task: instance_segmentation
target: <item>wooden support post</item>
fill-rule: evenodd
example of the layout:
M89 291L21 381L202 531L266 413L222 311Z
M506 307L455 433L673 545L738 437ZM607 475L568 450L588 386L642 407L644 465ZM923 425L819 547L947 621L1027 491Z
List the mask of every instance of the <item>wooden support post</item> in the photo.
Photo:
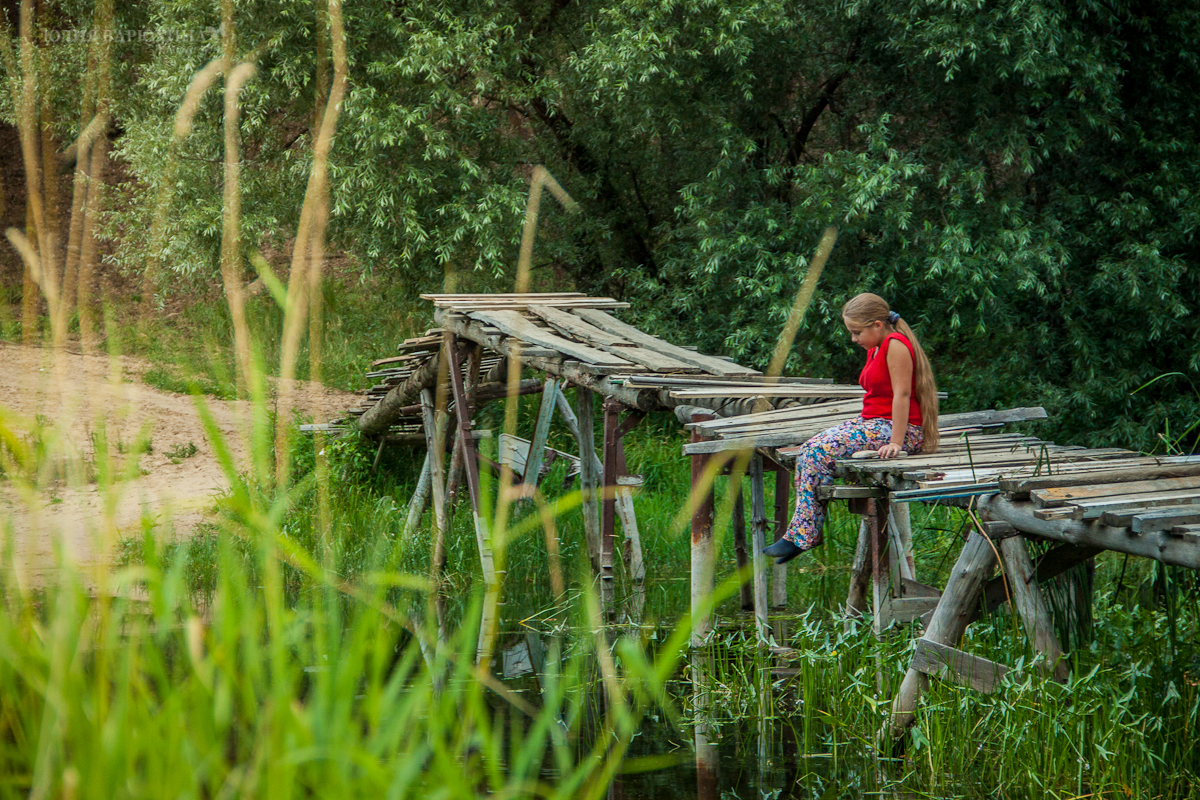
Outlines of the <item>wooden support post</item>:
M403 536L406 538L414 532L418 526L431 490L431 472L432 450L427 444L427 451L417 485L409 504L406 519L403 530Z
M867 501L868 511L867 520L869 531L874 626L874 631L878 635L891 624L889 599L891 599L890 585L891 581L884 562L887 549L887 522L889 501L872 498Z
M976 531L971 533L952 571L941 599L922 638L938 644L952 646L962 637L984 584L995 567L995 555L989 542ZM893 703L890 725L891 734L895 739L903 736L915 718L915 711L920 695L928 686L928 678L914 666L910 666Z
M1065 683L1069 673L1069 667L1060 644L1055 634L1049 610L1036 580L1034 566L1029 556L1024 538L1019 536L1002 539L998 545L1014 603L1022 619L1028 638L1038 652L1045 656L1056 680Z
M766 573L767 557L761 552L766 545L766 535L767 521L765 511L765 492L762 455L755 453L747 467L751 486L751 536L750 545L753 567L753 605L758 641L763 642L767 640L767 577Z
M625 538L630 550L629 572L635 587L635 592L644 591L645 569L643 555L633 502L632 487L625 485L618 485L616 492L616 509L618 518L621 522ZM628 472L622 435L617 442L617 464L619 476L627 476Z
M485 582L491 585L496 579L488 526L482 516L481 505L482 500L478 461L472 431L470 411L461 370L461 359L465 354L452 335L450 335L451 362L449 372L460 436L460 445L463 449L465 474L472 505L473 519Z
M901 563L901 576L909 580L916 580L915 569L915 557L912 539L910 504L906 503L892 503L890 510L890 528L898 540L899 547L898 552L903 554L903 559Z
M786 470L781 469L775 472L774 523L774 535L776 540L785 533L790 520L789 515L789 499L790 473ZM771 588L771 607L776 608L784 608L787 604L787 565L774 564L772 569Z
M538 485L549 433L549 429L554 411L557 382L555 378L548 378L545 383L537 420L527 459L523 481L526 486L534 487Z
M739 573L745 572L745 577L739 587L740 602L742 610L753 610L752 577L747 569L750 563L747 545L746 532L744 494L743 490L740 486L735 495L732 520L734 539L735 561Z
M713 612L710 606L714 590L715 566L715 545L713 533L714 499L713 485L710 481L706 487L704 475L709 459L708 454L691 455L691 490L689 500L692 506L691 535L691 570L690 574L692 627L691 646L700 646L711 630ZM715 419L714 415L694 414L691 421L697 422ZM693 432L691 441L699 441L704 438L698 433Z
M601 561L601 537L597 491L601 480L602 468L598 469L598 458L595 451L595 438L592 391L583 387L576 387L576 404L578 408L578 439L580 446L581 468L581 488L583 495L582 509L586 541L590 560L596 574L602 574Z
M852 565L849 590L844 612L846 632L850 631L852 620L861 619L866 602L866 592L870 577L868 563L871 547L871 532L867 519L864 515L860 520L855 556Z
M444 638L445 629L444 600L442 593L442 566L445 560L445 536L448 528L443 493L443 450L445 433L448 422L448 415L445 411L435 412L433 391L424 388L419 394L427 443L427 464L429 468L429 479L433 500L434 532L431 553L430 576L434 598L433 606L439 627L439 639Z
M606 398L603 404L603 451L601 490L601 578L606 610L611 614L614 610L612 604L615 594L614 553L616 514L616 491L618 471L617 445L619 441L619 421L620 404L611 398Z

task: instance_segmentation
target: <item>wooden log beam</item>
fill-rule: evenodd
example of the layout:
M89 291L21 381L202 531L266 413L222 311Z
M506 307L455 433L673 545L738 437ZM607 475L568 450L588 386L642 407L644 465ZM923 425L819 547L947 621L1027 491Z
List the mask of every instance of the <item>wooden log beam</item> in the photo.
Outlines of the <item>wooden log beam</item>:
M976 506L979 513L986 518L1006 521L1022 532L1057 541L1100 548L1148 558L1170 565L1200 570L1200 541L1194 538L1174 536L1166 531L1132 535L1128 528L1107 526L1096 520L1040 520L1034 514L1034 508L1031 503L1010 501L999 495L980 497Z
M421 390L433 387L437 379L440 357L435 354L413 372L406 380L394 387L379 401L358 418L357 423L360 432L367 436L378 436L384 434L387 430L401 415L401 410L417 397Z

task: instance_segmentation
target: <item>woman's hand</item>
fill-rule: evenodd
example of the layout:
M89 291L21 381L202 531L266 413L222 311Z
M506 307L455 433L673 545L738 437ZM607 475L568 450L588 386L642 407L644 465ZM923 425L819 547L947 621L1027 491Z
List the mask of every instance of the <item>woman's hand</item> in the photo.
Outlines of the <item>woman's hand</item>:
M896 458L902 451L901 445L889 442L878 449L880 459L881 458Z

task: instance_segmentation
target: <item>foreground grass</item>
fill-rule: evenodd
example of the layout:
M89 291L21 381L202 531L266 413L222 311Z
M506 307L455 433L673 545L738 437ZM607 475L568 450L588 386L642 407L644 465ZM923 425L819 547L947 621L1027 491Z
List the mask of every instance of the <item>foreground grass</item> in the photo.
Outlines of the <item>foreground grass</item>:
M269 491L269 476L230 472L232 491L212 525L188 542L172 541L155 521L124 544L125 566L115 574L82 576L65 567L61 583L33 592L5 559L0 637L0 793L38 796L232 796L302 792L397 796L575 796L604 793L628 746L639 756L661 751L637 731L665 727L680 739L672 708L732 741L752 742L764 721L797 763L780 784L790 793L842 797L892 790L935 796L1195 796L1200 768L1194 733L1200 726L1200 598L1194 576L1109 554L1096 562L1096 623L1063 625L1072 638L1073 679L1065 688L1039 679L1026 666L1032 657L1016 623L1004 612L971 627L964 648L1016 668L1001 692L987 697L935 681L902 758L877 751L874 741L920 632L905 626L877 641L864 623L845 631L835 612L846 591L857 521L835 503L825 547L789 568L789 613L777 616L775 638L796 649L793 675L771 688L770 664L746 636L746 616L729 593L718 608L719 632L700 660L679 671L688 602L687 465L675 423L652 415L627 440L630 469L646 478L636 503L648 574L645 610L616 645L619 695L598 703L595 686L609 649L596 638L580 513L574 506L555 519L569 588L565 602L553 596L541 528L531 525L508 543L500 646L534 631L552 650L537 686L505 688L472 668L482 583L468 503L459 502L447 541L446 614L450 636L438 643L428 611L429 517L411 538L401 535L422 452L395 448L372 470L373 452L351 438L327 445L330 462L322 500L312 440L293 438L293 486L286 494ZM156 361L162 388L232 394L227 323L218 306L195 305L181 325L132 348ZM385 328L326 338L326 374L355 387L364 364L382 355L378 343L421 332L400 315L386 320L377 301L347 295L344 303ZM918 509L913 517L920 579L940 585L957 556L962 519L950 509ZM8 452L4 479L30 494L42 490L36 452L26 464ZM278 310L256 299L250 316L266 350L277 352ZM727 507L718 507L719 577L734 565ZM482 411L480 425L499 430L504 414L499 403ZM543 482L550 497L567 497L560 468ZM538 398L521 399L520 426L530 428ZM101 494L121 491L118 478L92 475ZM555 426L550 445L573 451L568 432ZM665 710L656 723L640 728L647 709ZM695 687L708 687L706 705L692 704Z

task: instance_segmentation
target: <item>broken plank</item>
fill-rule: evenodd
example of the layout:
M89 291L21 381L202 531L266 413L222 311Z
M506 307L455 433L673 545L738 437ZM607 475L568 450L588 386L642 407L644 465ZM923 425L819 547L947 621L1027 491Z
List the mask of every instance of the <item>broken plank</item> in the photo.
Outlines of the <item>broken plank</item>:
M581 361L597 365L607 366L628 367L633 366L630 362L597 349L578 344L548 332L536 326L517 311L505 310L492 310L490 311L471 311L470 317L492 325L507 335L532 344L548 348Z
M1194 506L1189 510L1170 509L1172 510L1157 509L1150 512L1137 514L1132 519L1130 527L1136 533L1146 533L1165 530L1173 531L1175 527L1187 524L1200 523L1200 507Z
M1080 501L1072 504L1081 514L1075 518L1090 519L1098 519L1104 512L1128 509L1138 509L1159 507L1192 505L1200 502L1200 491L1188 492L1163 492L1132 495L1127 497Z
M761 374L756 370L741 366L722 359L687 350L648 334L617 319L612 315L596 309L577 308L572 310L575 315L608 332L619 335L639 345L679 360L716 375Z

